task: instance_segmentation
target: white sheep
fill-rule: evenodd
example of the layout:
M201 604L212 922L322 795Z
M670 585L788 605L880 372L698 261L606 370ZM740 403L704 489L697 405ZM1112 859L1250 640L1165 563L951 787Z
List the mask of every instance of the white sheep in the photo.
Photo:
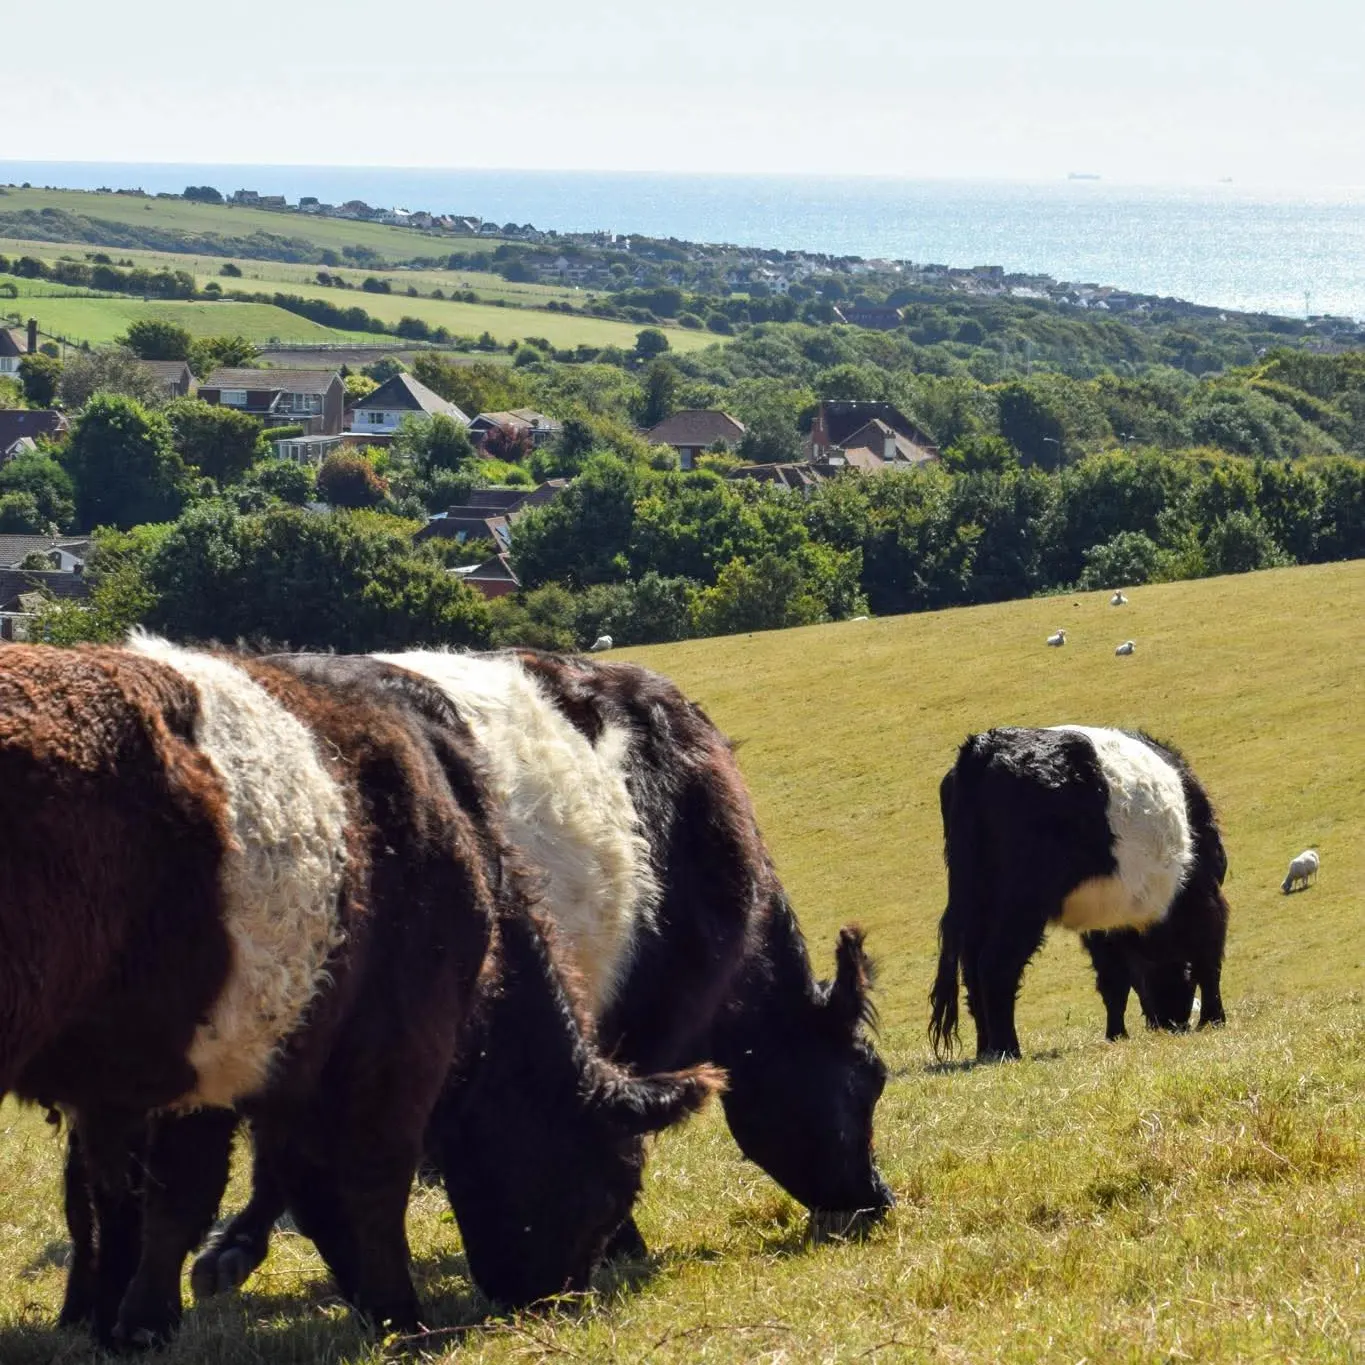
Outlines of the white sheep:
M1288 894L1296 883L1306 889L1311 878L1315 876L1319 868L1319 856L1314 850L1309 849L1302 852L1292 860L1281 888L1283 893Z
M1115 592L1108 603L1112 606L1120 606L1128 604L1128 599L1121 590Z
M859 615L849 619L853 622L864 622L869 620L868 615Z
M1124 656L1133 655L1135 648L1135 642L1131 640L1127 640L1115 649L1115 656Z
M1047 645L1051 647L1060 647L1065 645L1066 641L1066 633L1064 629L1058 629L1057 632L1047 637Z
M590 647L590 652L599 652L609 650L613 647L613 638L609 635L602 635L597 638Z

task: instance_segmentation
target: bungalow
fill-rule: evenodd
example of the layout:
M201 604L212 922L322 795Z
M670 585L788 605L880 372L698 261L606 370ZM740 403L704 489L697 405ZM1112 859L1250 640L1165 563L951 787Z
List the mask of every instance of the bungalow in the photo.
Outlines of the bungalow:
M650 443L670 446L678 452L680 468L685 470L694 468L698 456L719 443L729 450L734 448L745 434L746 428L738 420L721 410L683 410L673 414L662 422L644 432L644 436Z
M413 538L414 543L436 538L453 540L460 544L485 541L492 541L498 553L505 553L511 547L511 530L507 516L490 513L490 509L459 504L429 518L426 525L416 532Z
M341 435L345 403L345 388L339 372L332 370L309 370L221 368L212 373L200 384L198 397L207 403L235 408L260 418L266 427L300 422L308 435Z
M519 435L523 433L529 436L533 447L538 448L551 442L562 433L562 425L549 416L531 409L514 410L479 413L469 424L469 434L476 447L482 450L489 434L496 428L508 429Z
M499 553L479 564L456 568L450 571L490 600L520 589L521 584L506 553Z
M471 426L469 417L455 405L442 398L407 373L397 373L356 403L350 412L348 430L354 435L373 441L388 442L405 417L447 416L467 427Z
M186 361L164 361L148 360L142 362L142 369L156 381L163 394L171 398L189 396L194 384L194 376Z
M49 570L71 574L83 572L91 544L90 536L61 536L21 533L0 533L0 570L15 570L33 555L42 555Z
M64 414L51 410L22 410L0 409L0 464L4 464L21 453L35 448L39 438L53 439L64 435L69 429L69 422Z

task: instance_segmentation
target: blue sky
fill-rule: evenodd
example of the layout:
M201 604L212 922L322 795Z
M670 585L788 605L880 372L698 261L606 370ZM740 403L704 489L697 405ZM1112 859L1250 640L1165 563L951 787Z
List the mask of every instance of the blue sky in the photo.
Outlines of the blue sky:
M1240 183L1319 185L1365 184L1365 4L1360 0L1126 0L967 0L929 5L868 0L685 0L671 5L552 0L411 0L393 8L350 0L251 0L209 9L157 0L52 0L13 8L2 41L23 63L6 62L18 117L6 129L6 158L651 170L823 172L1038 179L1091 170L1111 179L1166 183L1234 178Z

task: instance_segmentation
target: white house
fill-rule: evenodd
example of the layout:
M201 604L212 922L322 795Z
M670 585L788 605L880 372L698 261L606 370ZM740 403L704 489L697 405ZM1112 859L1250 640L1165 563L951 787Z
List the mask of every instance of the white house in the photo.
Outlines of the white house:
M37 351L37 329L36 322L30 321L26 333L16 328L0 327L0 376L18 379L20 363L25 355Z
M471 419L455 405L445 400L405 372L393 376L356 403L350 413L348 429L353 435L372 440L388 441L405 417L442 415L450 417L464 426L469 426Z

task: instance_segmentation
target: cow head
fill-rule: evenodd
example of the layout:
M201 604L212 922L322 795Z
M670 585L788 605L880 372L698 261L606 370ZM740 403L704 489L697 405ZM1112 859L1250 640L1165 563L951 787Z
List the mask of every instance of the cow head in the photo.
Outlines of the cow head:
M1188 949L1168 919L1143 932L1126 938L1129 974L1149 1028L1180 1030L1187 1028L1190 1022L1196 990Z
M707 1067L637 1078L594 1057L585 1068L584 1084L549 1096L525 1076L521 1088L504 1088L496 1096L483 1084L470 1102L438 1118L431 1136L450 1200L459 1223L472 1278L491 1300L513 1308L560 1293L586 1290L611 1236L628 1216L641 1185L645 1135L670 1127L697 1109L722 1085L722 1073Z
M843 928L836 949L837 969L833 981L815 983L798 998L747 1011L723 1060L732 1078L724 1100L728 1122L741 1150L811 1211L816 1234L832 1229L846 1232L880 1218L895 1202L876 1167L873 1150L873 1113L886 1081L886 1068L865 1035L876 1018L870 995L872 970L859 929Z

